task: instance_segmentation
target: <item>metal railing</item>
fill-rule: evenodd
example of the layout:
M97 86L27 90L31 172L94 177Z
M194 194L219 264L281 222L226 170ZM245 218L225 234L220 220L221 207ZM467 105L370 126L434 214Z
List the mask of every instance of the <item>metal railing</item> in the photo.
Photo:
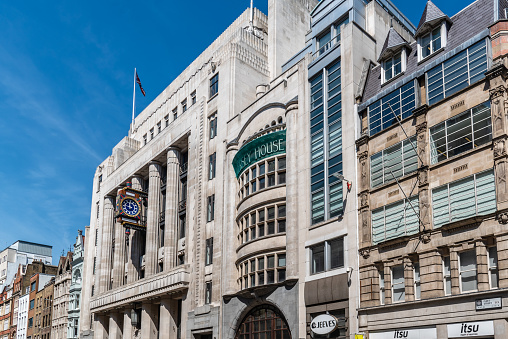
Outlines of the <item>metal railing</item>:
M335 36L328 42L323 46L318 49L313 55L312 53L312 61L316 60L317 58L325 53L337 44L340 44L340 33Z

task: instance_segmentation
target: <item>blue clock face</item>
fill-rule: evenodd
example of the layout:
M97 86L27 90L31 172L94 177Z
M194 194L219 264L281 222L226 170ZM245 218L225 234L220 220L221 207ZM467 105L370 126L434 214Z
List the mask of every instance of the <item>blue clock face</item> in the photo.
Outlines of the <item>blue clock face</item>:
M135 200L127 198L122 201L122 209L124 213L130 216L135 216L138 214L139 210L139 206Z

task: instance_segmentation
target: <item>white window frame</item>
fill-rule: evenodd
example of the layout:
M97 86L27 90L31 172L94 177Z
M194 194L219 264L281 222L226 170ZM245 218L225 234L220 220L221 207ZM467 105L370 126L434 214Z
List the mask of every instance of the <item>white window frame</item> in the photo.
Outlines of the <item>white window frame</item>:
M458 253L459 283L461 293L465 293L476 292L478 291L478 263L476 259L476 254L474 249L469 250L463 251ZM461 259L461 255L469 252L473 252L473 256L475 259L475 269L474 269L476 277L476 289L464 291L463 288L462 277L464 272L470 272L474 270L465 270L463 271L461 267L462 266Z
M488 260L489 278L489 283L490 289L498 289L499 287L499 275L498 260L497 247L495 246L489 246L491 247L487 247ZM496 255L495 262L495 266L491 266L491 260L490 262L491 256L491 250L495 251ZM493 276L494 270L496 275L497 279L495 286L493 286Z
M402 48L402 49L398 51L390 58L385 59L382 63L382 70L381 74L382 78L382 83L384 83L391 80L399 75L404 73L406 69L406 65L407 53L405 48ZM395 65L394 61L397 56L399 56L400 54L400 60L401 70L398 74L394 74L395 69ZM386 76L385 71L387 70L386 65L388 61L392 61L391 68L390 66L392 75L389 79L386 79Z
M442 258L442 262L443 282L444 295L451 295L451 266L450 257L449 255L447 256L443 256ZM447 281L450 281L450 289L449 293L447 293ZM448 273L445 273L447 269L448 269ZM447 262L448 260L448 266L447 264L446 260Z
M378 271L379 275L379 289L380 305L384 305L385 303L385 282L384 273L383 269Z
M390 273L391 279L390 283L391 285L392 299L392 303L399 303L404 302L406 298L405 283L405 273L404 266L402 263L401 265L397 265L390 268ZM403 295L404 299L402 300L395 301L394 298L395 292L394 294L394 289L395 287L393 273L395 268L402 268L402 275L404 287L404 293Z
M414 296L415 300L421 300L421 280L420 269L420 265L418 262L414 262L416 263L413 263L413 278Z
M446 21L442 21L440 26L435 26L429 31L422 35L418 37L417 41L418 45L418 60L419 62L428 58L429 58L438 51L446 47L447 42L447 38ZM431 50L428 56L423 57L423 49L422 42L423 38L430 35L430 42ZM432 33L438 28L440 29L440 33L441 45L439 49L435 49L434 44L434 40L432 40Z
M346 259L345 255L346 249L346 237L336 237L338 238L329 239L324 242L317 243L309 247L309 259L310 257L309 265L310 263L309 269L310 275L315 275L343 268L346 266ZM332 251L331 245L330 243L340 239L342 239L342 257L343 265L338 267L333 268L331 267L332 259L331 255ZM313 254L312 249L316 247L324 244L324 248L323 261L324 259L323 271L313 272L312 266L313 260Z

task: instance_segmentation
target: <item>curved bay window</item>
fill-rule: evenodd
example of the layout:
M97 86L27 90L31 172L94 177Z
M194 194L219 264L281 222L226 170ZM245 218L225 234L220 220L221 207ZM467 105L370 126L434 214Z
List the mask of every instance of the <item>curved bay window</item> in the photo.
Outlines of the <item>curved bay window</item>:
M267 305L263 305L255 308L247 314L238 328L235 339L291 339L291 334L286 321L283 316L275 307Z
M238 180L241 187L239 193L238 193L241 200L252 194L260 190L278 185L282 185L286 183L286 155L282 156L269 158L259 162L245 170Z

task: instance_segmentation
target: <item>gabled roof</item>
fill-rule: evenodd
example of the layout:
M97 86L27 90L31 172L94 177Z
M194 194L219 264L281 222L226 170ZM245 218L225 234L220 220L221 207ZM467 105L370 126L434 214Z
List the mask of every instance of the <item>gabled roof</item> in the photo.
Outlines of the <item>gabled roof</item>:
M400 47L405 46L410 49L410 47L409 43L402 38L396 30L392 27L391 27L389 31L386 39L382 48L379 58L378 57L378 62L383 59L387 56L399 49Z
M443 20L443 19L451 23L451 19L445 14L434 4L429 0L428 0L425 8L415 33L415 37L417 36L428 27L430 27Z

